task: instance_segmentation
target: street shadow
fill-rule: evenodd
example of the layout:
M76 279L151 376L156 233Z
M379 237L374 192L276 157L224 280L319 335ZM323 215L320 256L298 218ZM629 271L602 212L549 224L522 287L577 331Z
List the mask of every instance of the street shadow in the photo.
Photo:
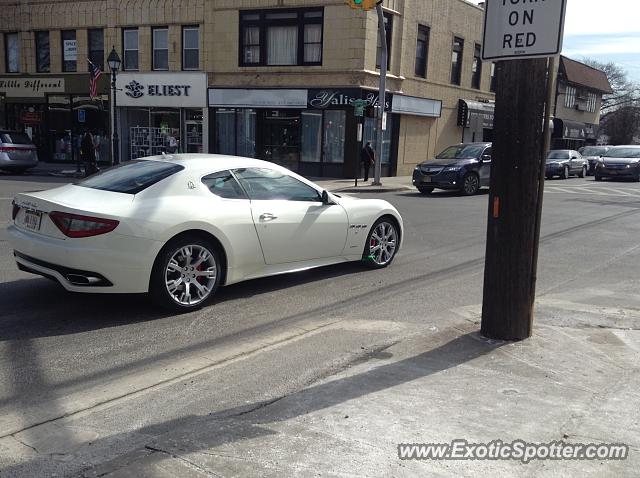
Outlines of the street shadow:
M152 303L146 294L107 294L73 293L67 291L55 281L43 278L34 278L0 283L0 342L72 334L151 321L181 314L162 309ZM216 305L229 301L240 300L319 281L360 273L369 270L359 263L346 263L306 271L251 280L229 286L219 288L214 298L202 308L215 310Z
M480 196L486 196L490 193L488 188L481 188L476 195L470 196L466 196L462 194L456 190L441 190L435 189L432 193L428 194L422 194L417 190L414 192L407 192L397 193L398 196L407 197L420 197L426 200L431 199L439 199L455 197L460 198L467 198L469 199Z
M4 172L0 172L0 183L3 181L22 182L60 184L60 185L70 183L78 180L77 179L64 177L50 176L28 175L29 174L21 175L17 175ZM20 192L26 192L25 190Z
M153 468L153 464L170 456L179 457L191 453L208 452L227 445L256 446L247 441L254 439L275 436L279 433L275 424L341 405L346 402L374 394L457 367L493 352L505 343L486 340L476 333L470 333L414 356L395 362L383 364L354 375L349 375L312 386L282 398L256 402L220 411L204 416L191 415L143 427L139 429L91 441L91 456L74 454L76 469L68 471L77 476L88 477L107 476L112 472L118 475L120 466L132 466L133 473L144 471L139 466ZM140 444L139 436L153 437L148 440L142 450L131 450L128 457L117 457L111 451L111 462L90 464L96 457L108 455L114 443L132 443L132 449ZM39 470L51 457L40 455L27 462L4 469L9 476L19 475L26 470ZM79 472L78 461L88 461L89 467ZM403 413L410 413L410 404L407 409ZM69 462L71 468L75 463Z

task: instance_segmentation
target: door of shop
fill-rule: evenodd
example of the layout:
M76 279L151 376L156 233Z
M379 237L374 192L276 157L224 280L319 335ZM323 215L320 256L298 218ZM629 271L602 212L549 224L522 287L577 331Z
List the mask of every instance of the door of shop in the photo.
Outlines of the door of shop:
M264 110L263 134L262 135L263 153L261 157L266 160L283 166L293 171L298 171L300 156L300 112L295 110Z

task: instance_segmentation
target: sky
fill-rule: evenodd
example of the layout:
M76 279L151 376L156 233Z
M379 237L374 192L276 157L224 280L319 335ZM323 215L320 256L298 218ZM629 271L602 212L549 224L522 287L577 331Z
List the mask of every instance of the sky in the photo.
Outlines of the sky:
M612 61L623 67L627 72L630 79L640 83L640 11L640 2L636 0L567 0L567 8L562 54L578 61L588 58L597 60L604 63Z

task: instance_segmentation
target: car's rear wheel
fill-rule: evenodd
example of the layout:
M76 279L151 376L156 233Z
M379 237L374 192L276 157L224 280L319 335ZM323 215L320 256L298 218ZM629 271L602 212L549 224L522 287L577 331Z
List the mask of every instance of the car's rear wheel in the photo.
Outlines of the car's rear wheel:
M382 268L388 266L394 259L399 243L399 231L396 221L388 217L382 217L375 222L371 229L367 238L363 255L363 259L368 266L374 268Z
M568 166L565 166L561 175L561 179L568 179L569 175L569 170Z
M424 195L431 194L434 190L435 188L433 187L418 187L418 189L421 194L426 194Z
M583 166L579 175L578 174L579 178L584 178L587 174L587 167L585 166Z
M201 307L207 300L213 296L219 284L222 274L221 263L217 249L210 241L196 235L188 234L177 238L169 242L161 251L154 265L150 281L150 297L160 306L171 310L187 312Z
M477 194L480 188L480 183L478 175L474 173L468 173L463 177L461 191L465 196L471 196Z
M553 177L553 175L548 174L545 176L547 180L551 180Z
M597 174L595 174L595 178L594 176L595 181L602 181L602 176L601 176Z

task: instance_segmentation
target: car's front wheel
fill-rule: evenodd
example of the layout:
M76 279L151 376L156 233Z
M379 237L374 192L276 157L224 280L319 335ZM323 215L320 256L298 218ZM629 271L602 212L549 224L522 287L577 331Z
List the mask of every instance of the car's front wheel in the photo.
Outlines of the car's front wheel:
M569 177L570 172L569 171L569 167L567 166L565 166L561 175L561 179L568 179Z
M399 244L400 235L398 227L395 221L389 217L382 217L375 222L371 229L367 238L363 255L363 259L367 265L373 268L382 268L388 266L393 260L397 251Z
M587 174L587 167L585 166L583 166L580 173L578 174L579 178L584 178Z
M170 241L161 251L153 267L149 289L151 298L162 307L176 311L187 312L201 307L209 298L213 296L220 282L222 271L218 252L215 246L209 241L196 235L187 234Z
M463 177L461 191L465 196L471 196L477 194L480 188L480 181L478 175L474 173L468 173Z

